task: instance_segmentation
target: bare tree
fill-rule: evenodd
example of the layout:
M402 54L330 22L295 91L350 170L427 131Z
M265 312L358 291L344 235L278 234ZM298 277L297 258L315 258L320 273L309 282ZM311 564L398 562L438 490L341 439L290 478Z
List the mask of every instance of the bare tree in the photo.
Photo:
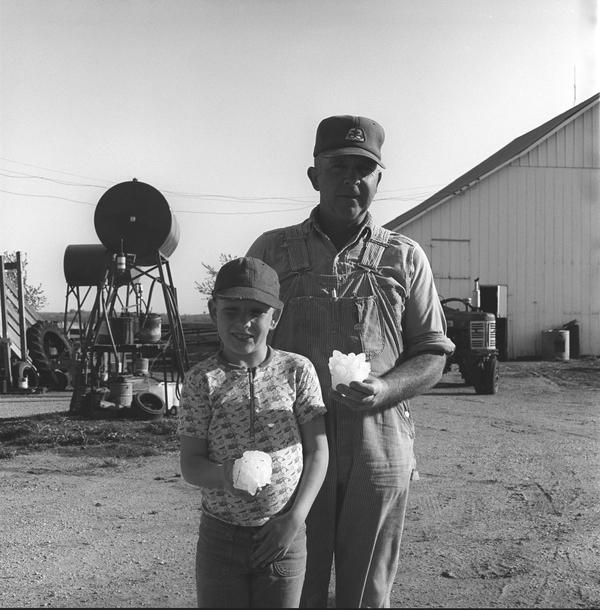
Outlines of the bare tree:
M215 278L220 267L229 261L239 257L235 255L224 253L219 254L219 267L214 267L211 265L205 263L201 263L205 270L207 277L199 282L198 281L194 282L196 289L202 294L209 296L212 294Z

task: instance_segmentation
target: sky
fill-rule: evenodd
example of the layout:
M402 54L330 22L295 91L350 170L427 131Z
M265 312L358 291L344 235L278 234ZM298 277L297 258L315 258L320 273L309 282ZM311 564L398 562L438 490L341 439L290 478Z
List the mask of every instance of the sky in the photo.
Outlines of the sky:
M205 313L206 299L194 285L207 277L202 263L218 266L220 254L242 255L261 232L303 221L319 200L306 175L312 156L316 127L321 119L336 114L365 115L385 127L384 174L370 212L381 225L410 209L519 136L600 91L598 3L591 0L0 0L0 252L21 251L27 258L28 283L41 286L48 301L45 311L62 312L71 305L62 264L67 246L101 243L94 226L94 213L101 196L114 185L137 178L162 192L181 231L176 248L168 258L180 314ZM165 312L159 292L152 309Z

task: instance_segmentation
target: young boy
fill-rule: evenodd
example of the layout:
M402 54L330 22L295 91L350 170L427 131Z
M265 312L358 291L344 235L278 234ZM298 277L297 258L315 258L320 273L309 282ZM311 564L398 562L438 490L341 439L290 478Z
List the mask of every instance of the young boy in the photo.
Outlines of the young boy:
M305 519L323 481L328 463L328 449L324 420L325 409L316 371L308 359L298 354L273 349L267 343L268 333L275 328L282 308L277 273L257 258L244 257L229 261L218 272L208 309L221 339L221 350L192 367L186 376L179 409L180 459L182 474L187 482L202 488L202 509L196 558L197 607L298 607L304 578L306 559ZM253 494L237 482L240 466L234 463L247 451L261 451L271 456L272 472L270 482Z

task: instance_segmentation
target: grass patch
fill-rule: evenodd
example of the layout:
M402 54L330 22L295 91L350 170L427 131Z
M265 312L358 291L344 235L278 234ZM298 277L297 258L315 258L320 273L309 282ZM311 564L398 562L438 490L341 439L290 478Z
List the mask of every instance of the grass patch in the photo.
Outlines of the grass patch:
M155 421L149 421L129 419L89 419L66 413L54 413L28 417L3 419L0 423L0 459L8 459L18 454L25 454L48 450L53 450L66 455L77 456L86 455L104 458L133 458L143 456L158 455L178 450L179 444L176 432L178 418L170 417Z

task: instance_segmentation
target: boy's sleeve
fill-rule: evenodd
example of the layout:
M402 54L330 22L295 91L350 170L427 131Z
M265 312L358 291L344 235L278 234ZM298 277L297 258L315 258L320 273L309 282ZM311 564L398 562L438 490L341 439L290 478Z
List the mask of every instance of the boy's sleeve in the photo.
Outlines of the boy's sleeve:
M204 439L208 439L208 428L210 420L210 414L208 385L204 373L191 371L186 378L183 387L178 413L178 434L181 436L187 436L195 438Z
M296 415L299 424L303 424L320 415L324 415L327 411L323 400L321 388L316 371L312 363L307 359L302 357L296 372L296 400L294 408Z

